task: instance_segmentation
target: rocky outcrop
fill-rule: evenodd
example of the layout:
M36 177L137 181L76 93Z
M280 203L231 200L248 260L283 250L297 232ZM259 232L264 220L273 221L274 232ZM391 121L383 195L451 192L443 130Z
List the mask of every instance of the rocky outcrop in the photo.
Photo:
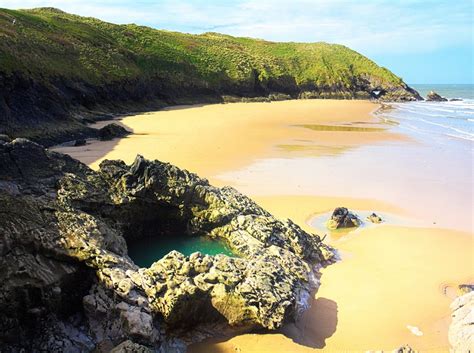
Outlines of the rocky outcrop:
M451 305L452 315L452 321L450 325L448 335L450 344L453 349L453 352L471 352L474 346L474 333L473 329L474 325L474 296L473 285L460 285L459 288L462 294L453 301Z
M98 135L100 140L110 140L115 138L124 137L130 134L131 133L122 126L115 123L112 123L105 126L98 130Z
M431 91L427 94L426 99L426 101L439 102L449 101L448 100L448 99L441 96L437 93L433 91Z
M50 352L75 351L146 351L147 347L154 350L184 352L187 343L203 337L193 333L206 324L222 327L275 329L299 316L308 306L310 294L319 284L315 275L318 268L333 261L334 251L322 243L319 237L305 232L290 220L278 220L249 199L230 187L216 188L194 174L167 164L138 157L130 167L119 161L104 161L96 172L70 157L46 150L41 146L23 139L0 144L0 281L0 350L4 352L45 350ZM237 256L193 254L187 257L174 250L148 268L139 268L127 255L127 244L141 237L167 237L181 231L191 236L203 235L223 239Z
M344 207L337 207L333 212L330 219L327 221L327 225L328 229L335 230L335 229L346 228L357 227L361 225L360 219L354 214Z

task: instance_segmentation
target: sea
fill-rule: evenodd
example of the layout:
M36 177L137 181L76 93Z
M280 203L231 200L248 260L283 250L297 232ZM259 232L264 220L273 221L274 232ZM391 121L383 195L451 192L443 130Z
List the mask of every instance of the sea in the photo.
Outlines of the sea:
M474 138L474 84L424 84L420 85L414 84L410 86L416 89L424 98L431 90L448 99L455 99L455 101L439 102L429 102L423 101L398 104L392 104L397 108L388 115L400 121L402 128L409 130L421 138L425 137L442 143L444 138L464 140L470 143L465 145L467 151L471 149Z
M390 103L391 109L378 111L375 115L381 126L402 139L382 140L355 146L341 142L336 152L299 154L295 152L280 152L278 157L259 159L250 165L238 170L224 173L218 176L222 180L227 180L238 186L240 191L254 195L307 195L378 200L400 207L413 219L421 220L422 225L428 227L439 227L474 232L473 216L474 206L474 85L410 85L424 97L432 90L449 99L457 98L461 100L442 102L426 102ZM313 147L320 147L316 138Z

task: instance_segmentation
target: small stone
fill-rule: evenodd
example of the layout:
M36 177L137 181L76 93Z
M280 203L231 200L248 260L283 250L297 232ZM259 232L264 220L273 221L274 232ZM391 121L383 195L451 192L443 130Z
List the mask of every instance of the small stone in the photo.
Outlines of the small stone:
M382 218L375 213L373 213L366 218L366 219L371 222L377 224L381 223L383 222Z

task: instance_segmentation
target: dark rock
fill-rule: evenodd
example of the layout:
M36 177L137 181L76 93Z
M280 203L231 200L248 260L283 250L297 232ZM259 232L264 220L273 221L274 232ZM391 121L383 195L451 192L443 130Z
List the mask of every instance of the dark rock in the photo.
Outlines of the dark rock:
M449 99L449 101L462 101L462 99L460 98L453 98Z
M382 218L376 214L374 213L373 213L367 217L367 220L371 222L376 224L381 223L383 222Z
M0 134L0 143L6 143L11 142L11 138L7 135L3 134Z
M392 353L417 353L417 351L412 348L408 345L404 345L392 351Z
M77 139L76 141L75 139L74 146L82 146L86 145L87 141L84 139Z
M470 293L468 292L474 291L474 284L460 284L458 287L461 293L465 294L466 293Z
M101 140L110 140L116 138L128 136L127 135L131 133L122 126L115 123L111 123L103 127L98 131L98 135Z
M168 347L168 351L185 352L184 340L190 341L198 339L192 334L200 325L210 323L221 326L279 328L283 323L294 320L307 308L312 291L318 288L316 267L333 262L334 251L322 243L318 236L307 233L291 221L279 221L251 200L231 188L214 188L204 179L171 165L138 157L130 167L119 161L104 161L97 172L67 156L47 150L23 138L0 146L0 299L0 351L34 351L38 346L44 351L60 352L63 346L69 351L109 350L127 340L133 341L124 346ZM164 237L177 232L223 239L238 257L210 256L196 253L186 257L175 250L148 268L138 268L127 255L127 243L143 236Z
M327 227L332 230L336 229L345 228L357 227L361 225L360 219L354 214L350 212L347 208L343 207L339 207L334 210L330 220L327 223Z
M430 101L441 102L448 101L448 99L441 96L435 92L433 91L431 91L427 94L426 101Z

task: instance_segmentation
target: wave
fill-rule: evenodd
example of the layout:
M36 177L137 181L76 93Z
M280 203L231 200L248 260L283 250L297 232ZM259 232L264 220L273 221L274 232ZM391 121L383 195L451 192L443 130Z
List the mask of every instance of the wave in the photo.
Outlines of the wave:
M474 137L474 134L467 131L462 130L452 126L434 122L425 120L426 119L420 119L426 123L441 127L455 131L461 133Z
M389 116L401 122L400 128L408 131L423 139L428 138L432 139L435 138L438 143L449 143L447 139L455 138L460 140L474 142L474 131L472 123L474 122L474 99L469 101L441 102L417 102L394 104L395 110L388 113Z
M452 134L444 134L447 136L455 138L469 141L474 142L474 138L470 137L468 137Z

